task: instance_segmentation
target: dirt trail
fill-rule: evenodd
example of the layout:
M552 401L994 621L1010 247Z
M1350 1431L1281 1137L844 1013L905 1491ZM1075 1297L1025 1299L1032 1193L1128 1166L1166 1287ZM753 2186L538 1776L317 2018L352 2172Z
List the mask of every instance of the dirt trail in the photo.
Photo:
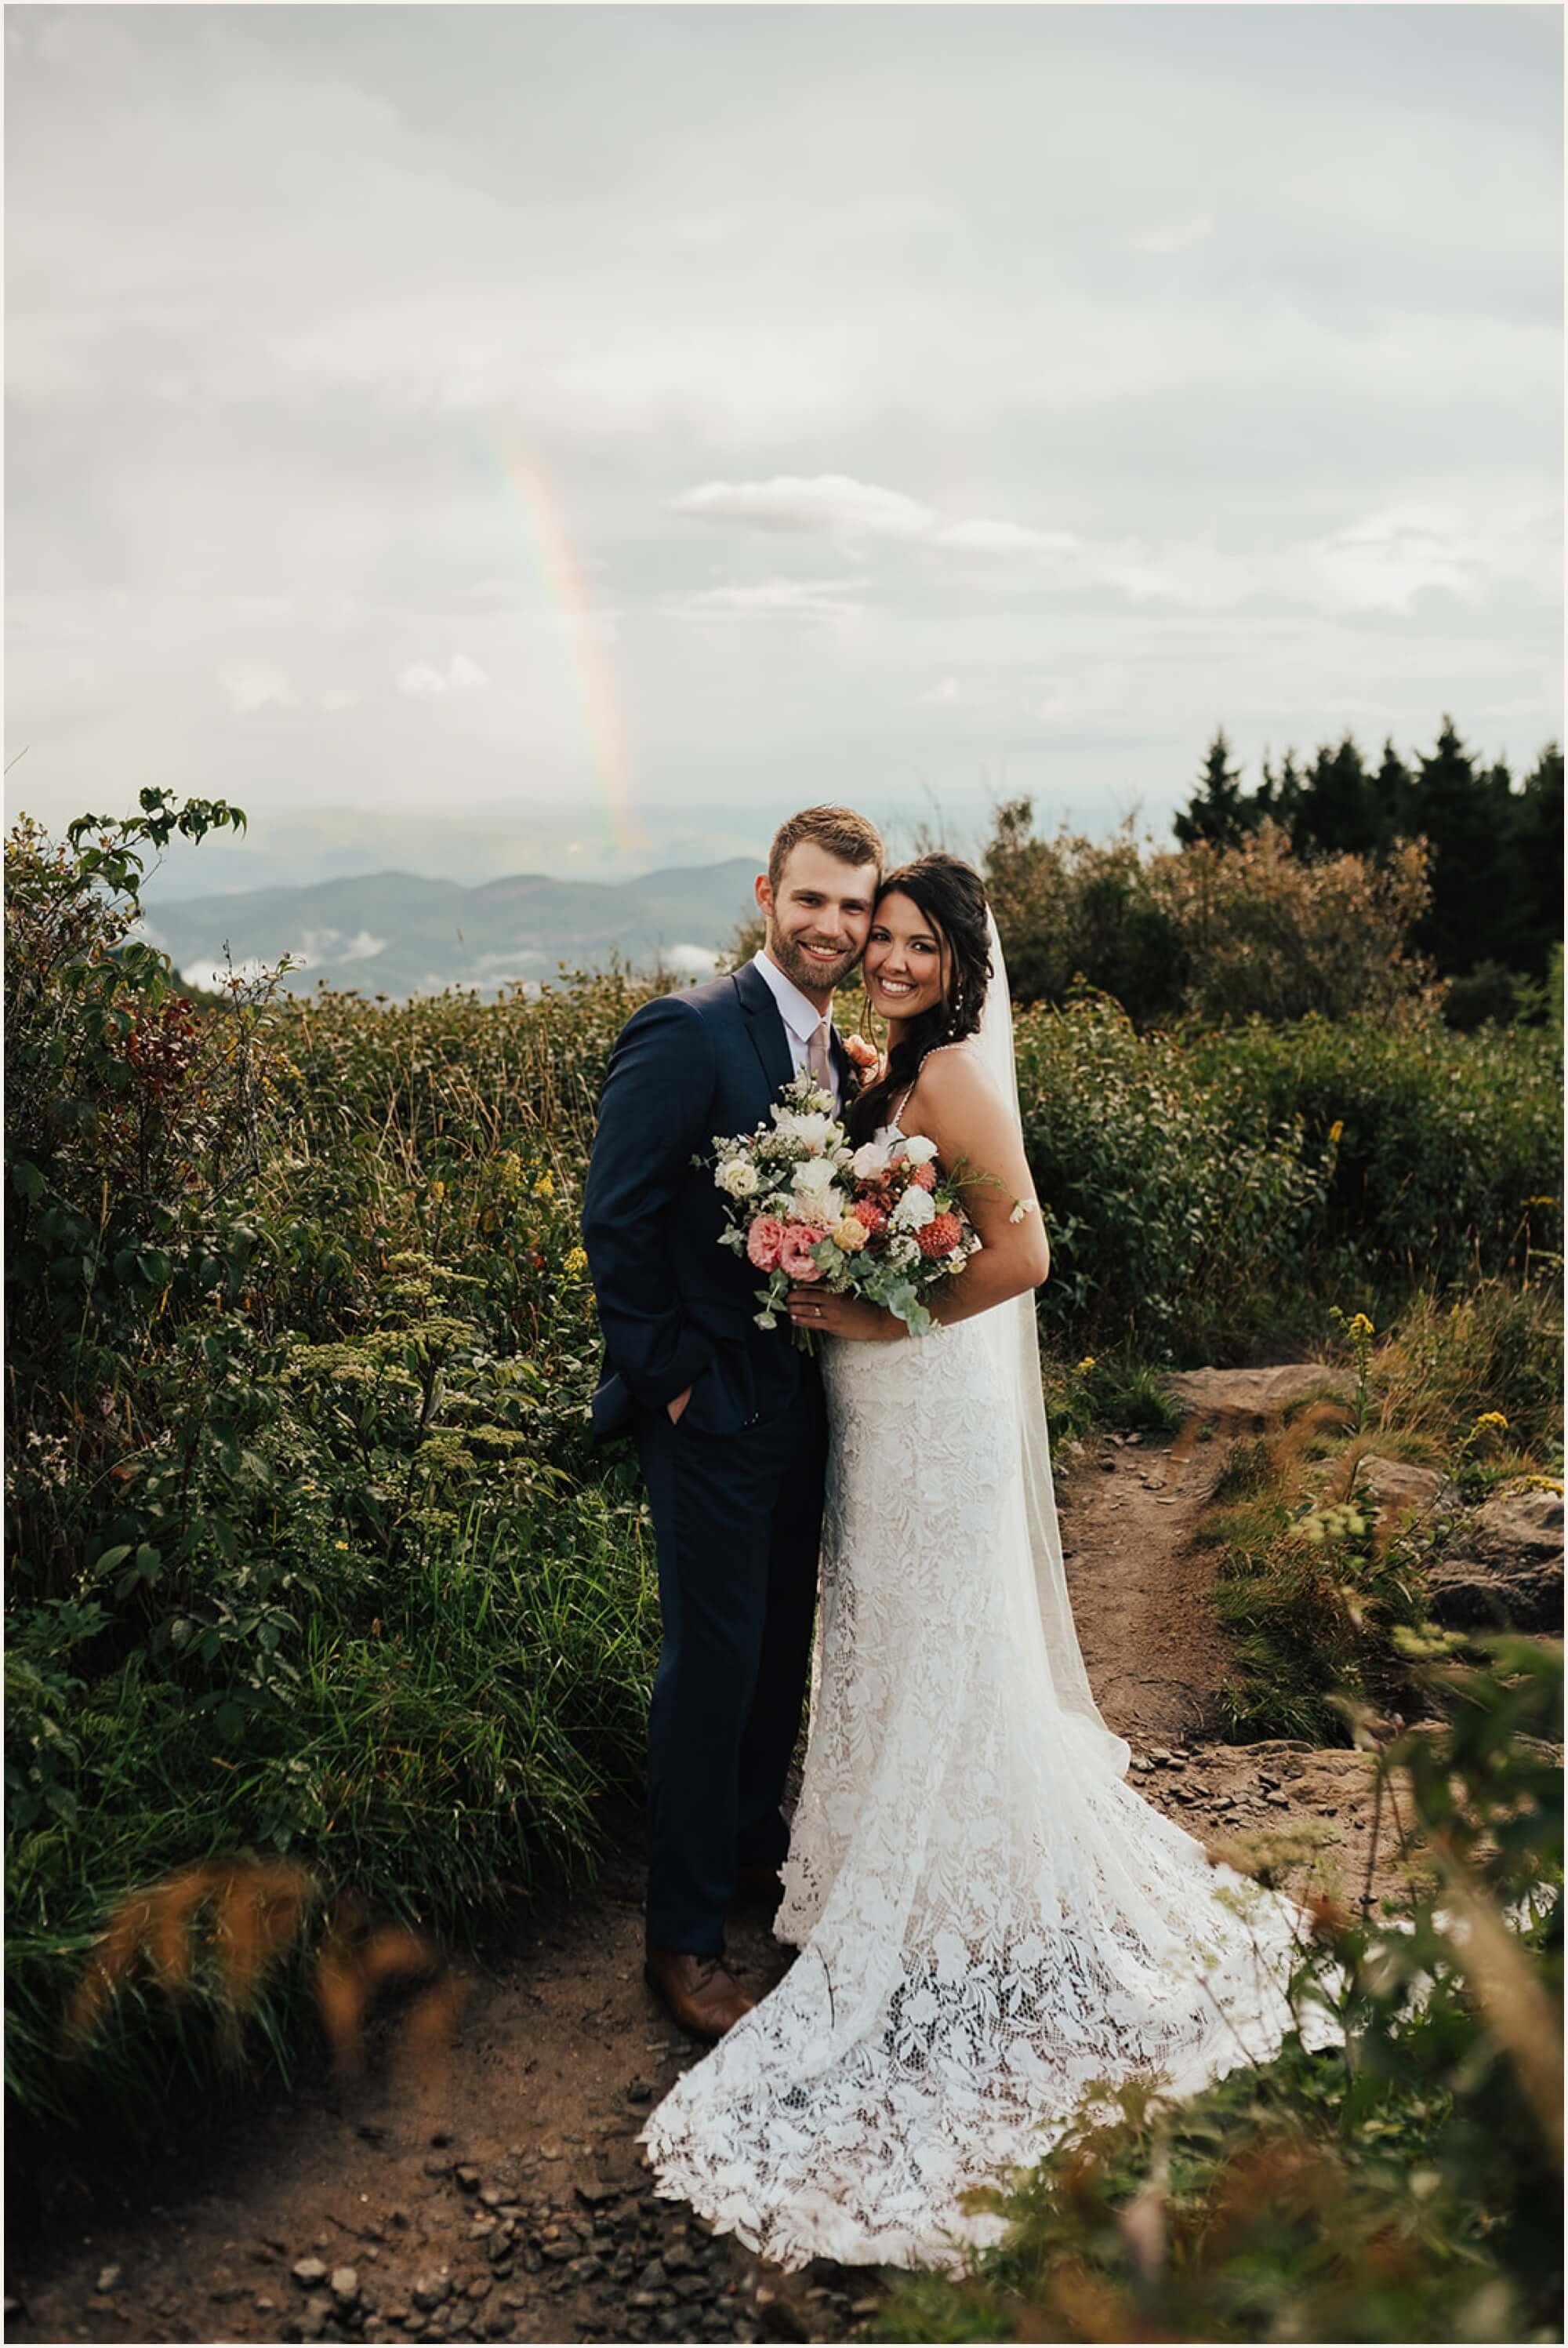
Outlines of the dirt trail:
M398 2033L357 2087L308 2079L292 2096L257 2097L217 2136L152 2148L123 2184L67 2180L55 2190L39 2241L8 2229L7 2338L17 2341L592 2340L853 2339L876 2308L873 2273L823 2265L786 2278L651 2193L635 2138L650 2107L700 2051L667 2023L640 1978L642 1869L631 1823L591 1894L550 1897L528 1913L511 1953L474 1986L462 2022L440 2066L400 2067ZM1227 1661L1213 1597L1213 1555L1189 1541L1228 1447L1194 1442L1191 1419L1177 1440L1095 1437L1076 1454L1064 1481L1063 1542L1086 1661L1103 1712L1132 1743L1140 1789L1221 1853L1235 1834L1315 1818L1329 1828L1343 1880L1359 1889L1372 1817L1366 1763L1358 1756L1282 1743L1232 1749L1213 1739L1214 1698ZM732 1945L753 1989L772 1983L785 1962L759 1915L737 1919Z

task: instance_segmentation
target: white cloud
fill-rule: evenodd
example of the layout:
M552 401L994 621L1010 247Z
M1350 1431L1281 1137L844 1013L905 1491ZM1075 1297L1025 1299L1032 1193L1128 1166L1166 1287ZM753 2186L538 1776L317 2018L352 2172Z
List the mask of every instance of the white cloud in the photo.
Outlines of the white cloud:
M489 681L487 673L467 655L458 653L452 655L444 669L426 662L416 662L405 668L397 678L397 689L407 695L436 695L473 690L487 685Z
M371 959L384 952L391 941L385 938L378 938L363 928L343 947L336 958L341 963L350 963Z
M1160 599L1201 609L1218 610L1240 602L1262 583L1265 567L1255 560L1228 556L1208 544L1153 546L1132 540L1090 551L1087 567L1092 576L1136 600Z
M250 716L271 706L292 710L299 707L299 696L292 682L282 671L263 664L241 663L227 664L220 671L220 683L232 710L240 716Z
M1425 589L1440 588L1471 603L1493 591L1522 584L1543 597L1552 595L1560 575L1560 535L1552 516L1510 510L1491 501L1468 511L1429 506L1378 510L1323 535L1245 554L1231 554L1209 543L1153 545L1133 539L1086 550L1085 573L1140 602L1153 599L1213 612L1233 609L1254 598L1350 617L1364 612L1409 613L1413 597Z
M1129 250L1157 255L1186 252L1214 237L1217 224L1212 212L1197 211L1133 229L1122 240Z
M957 679L950 675L940 679L937 685L920 697L924 704L943 706L954 705L959 698L959 688Z
M814 477L784 476L751 482L711 481L667 500L667 510L697 519L736 523L770 530L917 540L931 534L938 519L929 508L901 493L838 474Z
M678 943L664 950L661 958L666 968L682 976L702 979L712 976L716 966L715 950L691 943Z
M870 583L864 576L815 581L771 577L759 582L731 583L668 600L666 608L686 617L725 613L794 615L841 623L857 618L864 607L858 594Z
M1078 551L1081 541L1070 532L1044 530L1004 520L977 517L945 522L936 510L906 493L838 474L815 477L781 476L767 480L704 483L665 501L667 510L688 517L783 532L822 535L861 541L878 540L927 545L948 551L989 555L1068 556Z
M341 965L372 959L383 953L391 940L377 937L364 928L350 938L335 927L326 926L304 931L298 945L290 950L290 957L296 968L314 968ZM252 972L261 968L259 963L246 965ZM187 972L186 976L194 977L194 972Z
M1309 544L1300 551L1300 580L1306 591L1335 609L1408 611L1412 596L1424 588L1441 587L1468 601L1477 598L1487 582L1488 566L1479 553L1464 549L1442 521L1418 514L1373 513L1346 530Z
M1028 553L1069 554L1079 551L1081 541L1071 533L1044 531L1006 521L979 518L944 526L934 533L934 542L943 548L982 553Z
M254 983L266 974L271 966L261 958L251 958L232 963L211 961L193 963L180 965L179 976L183 983L209 992L227 994L231 977L248 985Z

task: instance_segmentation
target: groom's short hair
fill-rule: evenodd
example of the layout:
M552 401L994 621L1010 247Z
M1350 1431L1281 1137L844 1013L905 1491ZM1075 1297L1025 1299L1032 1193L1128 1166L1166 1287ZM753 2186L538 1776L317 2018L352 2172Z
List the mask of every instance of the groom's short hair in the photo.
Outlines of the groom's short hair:
M781 882L785 861L794 847L803 840L812 840L838 860L854 866L873 863L880 875L884 856L884 843L876 828L855 810L836 805L820 805L799 811L780 826L773 839L768 859L768 880L775 892Z

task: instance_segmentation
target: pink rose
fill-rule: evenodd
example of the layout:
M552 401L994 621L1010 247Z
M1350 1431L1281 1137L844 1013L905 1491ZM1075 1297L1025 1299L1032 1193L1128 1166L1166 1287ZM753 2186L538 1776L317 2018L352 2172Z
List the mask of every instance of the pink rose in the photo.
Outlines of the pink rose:
M779 1266L791 1280L804 1283L816 1282L823 1276L821 1269L814 1261L810 1251L826 1235L822 1228L802 1223L792 1223L784 1230L779 1256Z
M786 1227L779 1217L763 1214L754 1220L748 1231L746 1248L750 1262L760 1271L771 1272L779 1264L781 1249L785 1237Z

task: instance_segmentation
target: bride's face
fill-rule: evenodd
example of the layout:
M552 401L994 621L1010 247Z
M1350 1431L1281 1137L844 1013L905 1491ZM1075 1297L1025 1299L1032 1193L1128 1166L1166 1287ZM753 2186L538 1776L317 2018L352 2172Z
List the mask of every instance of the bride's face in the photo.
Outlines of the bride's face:
M886 1019L908 1022L938 1003L945 995L948 955L941 934L914 901L901 891L890 891L877 901L865 953L863 973L871 1006Z

